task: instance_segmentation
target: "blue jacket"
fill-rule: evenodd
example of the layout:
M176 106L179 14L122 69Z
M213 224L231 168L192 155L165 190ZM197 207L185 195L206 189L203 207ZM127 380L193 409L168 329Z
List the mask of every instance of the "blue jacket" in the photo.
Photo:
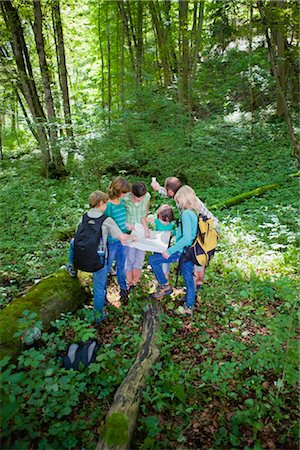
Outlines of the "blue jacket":
M176 234L176 243L172 246L168 248L166 252L170 255L174 254L176 252L183 252L184 248L190 246L193 242L196 236L197 232L198 218L195 212L191 210L184 210L181 215L181 224L177 227Z

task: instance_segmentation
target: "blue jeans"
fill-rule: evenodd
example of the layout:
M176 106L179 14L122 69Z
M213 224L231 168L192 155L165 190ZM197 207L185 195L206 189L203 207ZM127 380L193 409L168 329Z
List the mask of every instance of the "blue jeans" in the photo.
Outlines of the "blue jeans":
M93 279L94 301L94 311L96 322L99 322L103 316L103 312L104 304L106 293L106 285L107 279L108 267L107 262L103 268L93 273Z
M104 304L106 293L106 285L108 269L107 262L104 267L96 272L93 273L93 279L94 301L94 312L95 318L97 322L101 321L101 318L103 318L103 312ZM69 253L68 258L68 262L73 265L74 243L74 239L72 239L70 243Z
M168 282L166 278L162 269L162 264L166 262L174 262L179 261L181 254L180 252L177 252L172 255L166 260L161 254L154 254L149 257L148 261L151 266L155 276L159 284L164 285ZM187 261L182 263L182 273L186 288L186 305L191 308L194 306L195 298L195 291L193 269L194 265L192 261Z
M74 238L72 238L70 242L68 258L68 263L72 264L73 266L73 262L74 248Z
M114 242L108 242L108 249L109 253L107 265L107 271L109 272L112 266L114 260L116 260L116 274L118 282L120 289L126 290L127 288L125 269L125 263L127 252L127 248L118 240Z

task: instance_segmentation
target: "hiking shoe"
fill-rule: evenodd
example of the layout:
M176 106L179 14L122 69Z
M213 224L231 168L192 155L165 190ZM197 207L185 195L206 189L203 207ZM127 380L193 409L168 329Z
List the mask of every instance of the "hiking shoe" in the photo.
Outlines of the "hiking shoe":
M192 317L193 313L193 309L189 307L185 304L182 306L180 306L173 312L177 315L183 315L187 317Z
M114 267L111 267L111 268L108 274L110 276L116 276L116 271Z
M161 299L166 296L171 294L173 291L173 289L169 284L163 285L158 284L157 288L156 286L156 291L150 295L155 299Z
M67 263L65 267L66 270L72 278L76 278L77 276L77 270L74 266L73 264L69 263Z
M128 305L129 299L129 290L125 289L121 289L120 292L120 302L125 305Z

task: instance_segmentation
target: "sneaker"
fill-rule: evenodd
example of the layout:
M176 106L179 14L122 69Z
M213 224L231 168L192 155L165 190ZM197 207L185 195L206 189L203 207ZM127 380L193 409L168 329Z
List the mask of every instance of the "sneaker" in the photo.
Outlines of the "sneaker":
M187 317L192 317L193 313L193 312L192 308L186 306L188 305L184 304L183 306L180 306L173 312L177 315L183 315Z
M77 269L72 265L74 264L68 263L67 263L65 267L66 270L72 278L76 278L77 276Z
M173 290L173 289L169 284L163 285L158 284L158 285L155 292L150 295L155 299L161 299L166 296L172 294Z
M113 266L110 270L108 275L111 276L116 276L116 271L114 267Z
M121 289L120 292L120 302L125 305L128 305L129 299L129 290L125 289Z

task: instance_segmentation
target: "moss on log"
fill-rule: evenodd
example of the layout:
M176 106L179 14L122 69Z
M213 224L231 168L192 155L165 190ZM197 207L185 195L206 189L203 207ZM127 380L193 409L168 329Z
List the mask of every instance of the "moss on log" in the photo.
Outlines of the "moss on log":
M151 301L144 316L142 338L143 338L139 352L133 365L116 392L112 405L107 414L105 423L100 433L101 437L97 445L96 450L121 450L130 449L131 442L136 423L139 408L141 393L146 384L146 377L154 363L159 359L159 350L157 344L157 336L159 328L159 307L157 302Z
M255 196L260 196L264 194L266 192L270 190L279 188L284 182L289 181L296 177L299 177L300 173L300 172L299 172L288 175L287 178L282 182L280 182L262 186L251 191L246 192L232 198L226 201L215 204L209 207L210 211L211 210L226 208L242 203L243 201Z
M42 280L30 288L0 311L0 359L6 356L15 357L21 350L22 346L20 337L13 337L14 333L18 331L18 319L21 317L24 310L35 311L38 315L37 320L42 320L44 329L48 327L51 321L59 317L61 313L76 310L88 299L89 295L88 291L81 283L78 279L72 279L64 269L61 269Z

